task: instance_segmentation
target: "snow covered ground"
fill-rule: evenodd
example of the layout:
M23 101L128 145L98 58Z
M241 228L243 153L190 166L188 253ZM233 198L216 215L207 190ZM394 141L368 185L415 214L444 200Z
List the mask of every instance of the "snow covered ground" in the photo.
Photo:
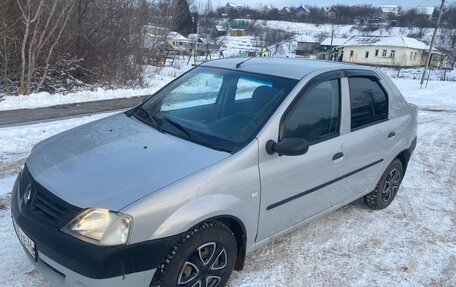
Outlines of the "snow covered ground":
M184 57L176 60L174 67L166 67L162 68L150 67L146 74L149 75L146 80L148 88L136 89L122 89L106 90L99 88L94 91L82 91L64 94L51 94L44 92L33 94L26 96L5 96L0 102L0 111L16 109L46 107L55 105L121 98L127 98L145 95L149 95L155 92L172 80L192 67L191 64L187 65L188 58ZM422 68L411 68L409 69L402 69L399 73L399 78L412 80L421 78ZM277 56L284 56L295 57L291 52L296 47L296 41L282 44ZM237 56L239 52L238 42L233 42L225 52L227 56ZM451 86L452 84L448 82L436 82L439 84L432 84L421 92L416 93L418 96L429 92L433 93L431 86L436 85ZM430 80L439 80L443 78L443 70L436 70L431 73ZM391 78L396 78L398 73L397 70L389 68L382 68ZM452 81L456 81L456 69L447 73L447 80ZM413 85L414 81L409 82L405 81L404 84L409 83ZM213 59L217 59L219 55L214 55ZM205 57L200 57L200 63ZM236 37L240 39L245 37Z
M386 210L376 211L369 210L359 201L348 205L288 235L276 240L248 257L244 271L234 273L228 286L432 286L456 286L456 129L456 83L431 81L427 89L420 90L418 80L396 79L396 83L407 99L420 107L417 150L412 158L403 183L395 201ZM103 114L94 116L16 127L0 128L0 279L0 286L50 286L49 282L40 275L29 262L14 233L10 217L10 193L14 180L32 146L42 139L75 126L109 115Z
M170 81L190 68L192 65L185 65L188 59L179 59L174 67L167 67L159 68L151 66L146 72L147 77L146 80L147 88L129 89L120 89L106 90L102 88L98 88L92 91L80 91L71 93L61 94L60 93L50 94L46 92L42 92L24 96L5 96L0 102L0 111L5 110L28 108L46 107L55 105L111 99L122 98L127 98L152 94L165 85Z

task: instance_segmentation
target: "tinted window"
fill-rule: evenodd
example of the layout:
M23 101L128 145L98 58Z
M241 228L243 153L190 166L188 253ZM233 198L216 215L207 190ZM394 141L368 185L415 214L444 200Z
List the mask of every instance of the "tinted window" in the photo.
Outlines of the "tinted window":
M319 84L310 90L297 104L286 121L284 127L284 138L300 138L305 139L311 143L319 141L339 133L340 95L339 80L331 80Z
M349 78L351 106L351 128L354 129L388 118L388 105L387 96L376 81L369 78L358 77L360 78L353 77L355 78Z

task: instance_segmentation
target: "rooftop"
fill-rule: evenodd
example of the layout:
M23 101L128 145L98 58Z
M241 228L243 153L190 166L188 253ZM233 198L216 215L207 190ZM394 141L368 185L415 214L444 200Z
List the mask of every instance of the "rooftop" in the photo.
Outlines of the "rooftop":
M332 46L333 45L335 47L341 46L345 44L349 39L350 38L333 38ZM331 44L331 37L327 38L321 42L321 46L330 46Z
M174 31L173 31L169 32L169 33L167 37L169 39L175 40L179 40L183 41L188 40L188 39L179 33Z
M312 37L308 35L298 35L293 38L298 42L305 43L320 43Z
M290 58L252 58L244 63L240 68L236 69L237 64L248 59L249 58L229 58L225 59L221 59L208 62L201 64L201 66L222 68L254 73L263 74L300 80L309 73L320 70L356 69L370 69L365 67L337 62L314 60Z
M347 42L342 45L345 46L381 46L400 47L404 47L423 50L429 49L429 46L427 44L417 40L416 39L403 36L352 36Z

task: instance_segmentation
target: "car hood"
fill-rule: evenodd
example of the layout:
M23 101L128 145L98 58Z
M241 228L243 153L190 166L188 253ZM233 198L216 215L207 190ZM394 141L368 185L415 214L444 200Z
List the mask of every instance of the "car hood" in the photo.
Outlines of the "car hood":
M228 157L229 153L214 150L159 131L121 113L82 126L52 137L37 145L27 160L27 166L35 180L51 192L70 204L83 208L92 207L102 207L117 211L129 204L159 189Z

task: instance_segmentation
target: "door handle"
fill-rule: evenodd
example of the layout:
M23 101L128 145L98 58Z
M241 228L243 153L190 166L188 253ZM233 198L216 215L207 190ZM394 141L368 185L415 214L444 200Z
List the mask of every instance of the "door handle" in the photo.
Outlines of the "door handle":
M332 158L333 161L339 159L343 157L345 155L341 152L339 152L335 154Z
M391 138L395 136L397 134L393 131L388 134L388 138Z

